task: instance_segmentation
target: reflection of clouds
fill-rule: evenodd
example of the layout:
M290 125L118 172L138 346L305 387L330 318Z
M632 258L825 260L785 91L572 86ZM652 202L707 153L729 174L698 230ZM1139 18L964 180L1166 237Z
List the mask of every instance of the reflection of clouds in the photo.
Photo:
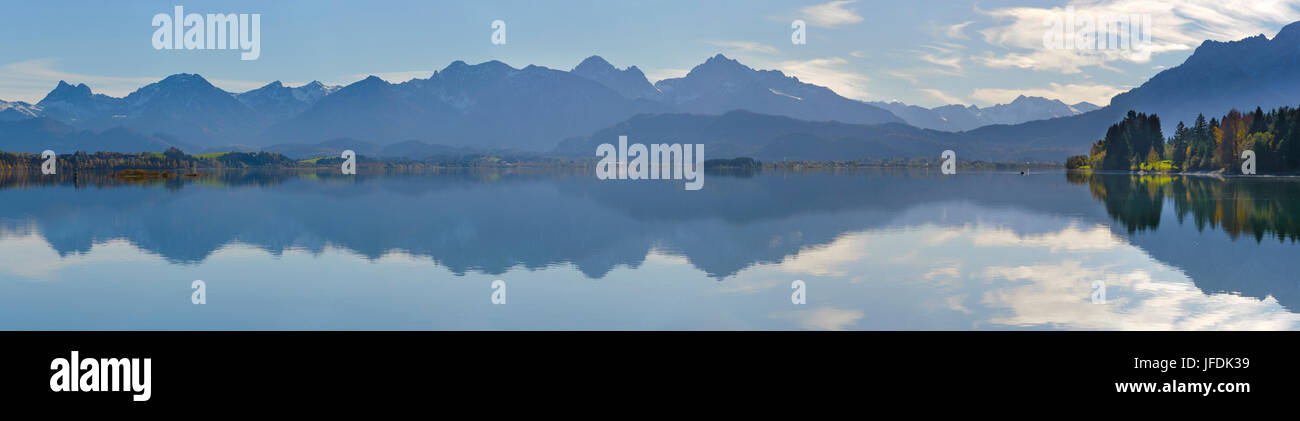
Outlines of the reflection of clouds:
M1023 247L1048 247L1053 253L1062 250L1077 252L1084 251L1097 251L1106 250L1126 245L1125 241L1117 237L1105 226L1097 225L1089 229L1080 229L1072 222L1067 228L1057 232L1042 234L1021 236L1008 229L997 229L984 231L974 236L973 241L976 246L985 247L995 246L1006 247L1016 246Z
M719 283L715 291L719 293L728 294L748 294L774 288L780 284L777 281L769 279L752 280L746 279L736 279L729 282Z
M853 233L844 235L824 246L803 250L796 254L786 257L777 266L780 270L791 273L806 274L817 276L844 276L851 271L846 267L868 258L868 242L866 233Z
M1028 282L984 292L982 303L988 307L1010 310L1010 315L991 317L991 323L1022 326L1046 325L1084 329L1160 330L1280 330L1297 328L1300 324L1300 315L1289 313L1272 298L1261 300L1229 294L1206 294L1189 281L1168 281L1155 279L1148 271L1137 269L1121 274L1103 274L1100 270L1090 269L1077 260L1066 260L1059 263L1022 266L990 266L982 273L991 280L1024 281ZM1102 278L1106 285L1107 304L1092 304L1091 299L1091 281Z
M966 297L963 293L945 298L944 302L949 310L960 312L966 314L972 314L971 310L967 308L964 304Z
M61 257L42 236L34 231L22 236L6 236L0 243L0 276L10 279L19 279L52 281L58 278L57 273L64 268L75 267L83 265L134 262L155 262L162 259L158 256L146 253L125 240L113 240L95 244L90 251Z
M835 296L832 308L772 316L823 329L853 327L857 319L847 322L849 309L872 309L874 297L886 296L907 300L890 303L906 313L935 308L973 323L969 326L1004 326L1127 330L1300 329L1300 315L1292 314L1271 298L1261 300L1229 294L1206 294L1176 268L1161 264L1102 225L1086 225L1063 219L1056 224L1057 229L1022 235L1002 224L976 223L953 228L927 224L848 234L823 247L806 249L769 268L807 276L819 275L820 293ZM1107 304L1092 304L1092 281L1106 282ZM966 327L940 322L944 328ZM737 285L736 289L749 290L755 287ZM857 283L865 275L871 282Z
M934 280L938 278L960 278L960 265L950 265L931 270L927 272L922 277L927 280Z
M934 234L930 235L926 242L927 245L932 246L942 245L952 239L959 237L970 230L966 227L960 228L952 228L944 229Z
M793 322L805 329L839 331L849 327L862 318L864 314L860 311L854 310L839 309L830 307L821 307L816 309L779 312L771 314L770 318Z

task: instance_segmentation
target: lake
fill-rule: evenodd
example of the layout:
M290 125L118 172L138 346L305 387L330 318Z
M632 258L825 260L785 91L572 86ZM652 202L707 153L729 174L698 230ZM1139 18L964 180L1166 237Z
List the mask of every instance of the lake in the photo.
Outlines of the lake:
M1109 330L1294 329L1300 326L1300 179L1187 177L963 171L948 177L935 170L776 171L708 174L702 191L685 191L681 181L603 181L578 170L501 169L346 176L314 173L222 172L199 178L129 184L95 176L0 174L0 329L13 330L714 330L989 330L1028 329ZM193 304L195 280L203 280L204 304Z

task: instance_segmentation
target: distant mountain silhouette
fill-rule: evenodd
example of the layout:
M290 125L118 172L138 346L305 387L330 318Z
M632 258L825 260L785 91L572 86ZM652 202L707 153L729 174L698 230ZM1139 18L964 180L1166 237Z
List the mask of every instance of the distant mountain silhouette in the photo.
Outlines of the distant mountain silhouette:
M90 88L84 84L73 86L61 81L55 89L39 102L43 116L59 120L83 129L100 130L120 126L144 133L163 133L198 145L213 145L239 142L259 133L269 121L265 116L240 103L233 95L214 86L197 74L177 74L141 88L122 98L115 98L100 94L93 94Z
M84 84L73 86L63 81L59 81L55 88L37 104L42 110L42 116L59 120L76 125L81 125L111 117L123 111L124 103L122 99L92 93L91 88Z
M314 144L280 144L263 147L263 151L278 153L294 159L307 159L321 157L337 157L345 150L350 150L362 156L381 158L434 159L453 160L463 157L477 155L488 151L469 147L456 147L441 145L435 145L413 140L382 145L352 138L337 138Z
M40 107L21 101L13 102L7 102L0 99L0 121L13 121L29 119L38 117L41 113Z
M1112 107L1159 114L1167 135L1172 135L1172 128L1180 121L1191 123L1199 112L1208 116L1225 114L1229 109L1252 110L1256 107L1267 109L1300 104L1300 21L1286 26L1271 40L1263 35L1228 42L1206 41L1181 65L1163 71L1139 87L1116 96L1112 101Z
M705 144L708 158L752 157L768 161L791 160L809 160L820 161L904 158L938 158L944 150L954 150L960 159L1008 162L1063 160L1074 148L1019 142L918 128L900 123L870 125L800 120L788 117L759 114L747 111L734 111L718 116L687 114L640 115L587 136L567 139L551 152L557 155L572 157L593 157L596 146L603 143L616 144L620 135L629 136L629 143L678 143Z
M805 147L803 155L856 160L864 154L882 154L873 158L930 154L935 146L961 147L964 158L985 157L1000 161L1058 159L1083 153L1129 110L1160 114L1167 135L1178 121L1190 121L1196 114L1219 115L1230 109L1295 105L1300 95L1300 23L1292 23L1270 40L1262 35L1231 42L1206 41L1181 65L1161 72L1141 86L1113 98L1107 107L1022 96L1008 104L984 108L953 105L928 109L897 103L869 103L845 98L824 87L812 85L774 70L755 70L719 53L682 76L651 84L635 66L620 70L599 56L590 57L568 72L533 65L518 69L495 60L475 65L457 61L427 78L393 84L373 76L341 88L314 83L292 89L278 82L238 95L216 88L198 75L176 74L119 99L91 92L91 87L61 82L38 104L0 103L0 122L45 117L84 131L62 132L45 122L34 126L54 130L41 136L77 146L113 145L97 137L109 128L121 127L135 133L120 142L134 147L188 144L200 150L254 150L272 145L314 145L338 139L354 139L380 146L403 143L415 153L429 153L428 144L456 148L561 151L591 139L604 144L608 128L635 127L645 133L670 133L711 145L712 152L783 155ZM641 114L687 114L719 116L735 111L749 112L716 119L709 138L684 132L686 116L645 117ZM770 133L725 124L741 116L782 127ZM0 138L0 150L28 150L33 139ZM756 115L790 118L823 125L762 118ZM847 135L830 121L855 126ZM666 136L645 141L675 141ZM669 124L661 129L646 124ZM905 122L921 129L898 126Z
M765 160L845 160L879 158L939 157L944 149L954 149L965 159L991 158L992 154L960 144L964 139L959 135L922 129L899 123L871 125L808 121L743 111L732 111L720 116L689 114L669 114L641 115L597 132L587 137L568 139L551 152L559 155L576 157L593 155L597 145L604 143L616 144L620 135L629 136L629 143L670 143L705 144L708 158L754 157Z
M1007 104L1000 104L983 108L977 106L949 105L929 109L899 102L870 102L872 104L888 110L914 126L936 130L958 132L994 124L1016 124L1031 121L1077 115L1101 108L1085 101L1070 106L1061 101L1039 97L1029 97L1022 95Z
M237 100L232 94L216 87L197 74L177 74L141 88L125 97L124 126L146 133L167 133L194 143L212 145L248 142L241 140L255 135L265 128L270 121L268 117L251 109Z
M496 60L471 66L458 60L427 79L415 79L399 84L391 84L373 76L338 90L295 118L277 124L270 130L271 138L309 143L340 136L367 140L383 144L413 139L454 146L503 147L538 150L551 148L559 139L586 134L639 113L664 111L663 106L648 100L627 98L599 83L571 73L535 66L516 69Z
M806 83L775 70L756 70L719 54L693 68L685 77L662 80L654 85L663 93L663 101L679 112L716 115L735 110L745 110L757 113L783 116L812 121L836 121L861 124L899 123L904 122L888 111L867 103L842 97L828 88Z
M620 70L599 56L590 56L573 69L571 73L596 81L628 98L658 99L663 95L648 80L639 68L633 66Z
M235 95L237 100L266 117L274 121L285 120L300 114L326 96L338 90L338 86L328 86L318 81L314 81L305 85L293 88L285 86L279 81L275 81L258 89Z
M1121 120L1128 110L1160 115L1164 134L1170 137L1179 120L1189 124L1200 114L1210 117L1223 115L1231 109L1252 110L1257 107L1267 109L1287 105L1293 107L1300 103L1300 21L1286 26L1271 40L1261 35L1230 42L1206 41L1181 65L1162 71L1139 87L1115 96L1108 106L1075 116L1029 122L1011 126L997 125L983 127L967 132L974 137L1004 139L1009 142L1070 149L1079 154L1086 153L1091 142L1101 139L1109 126Z
M185 149L194 149L194 146L176 140L142 134L133 130L119 127L98 131L79 129L57 120L45 117L15 121L0 121L0 137L3 141L3 151L37 153L49 149L61 153L107 151L126 151L135 152L148 151L159 152L173 146Z

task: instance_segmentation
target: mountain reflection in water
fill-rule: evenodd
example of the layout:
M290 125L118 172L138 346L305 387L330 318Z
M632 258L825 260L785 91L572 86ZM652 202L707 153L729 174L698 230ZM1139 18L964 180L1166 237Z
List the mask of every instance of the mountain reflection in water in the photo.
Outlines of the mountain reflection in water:
M584 329L962 329L1039 328L1118 329L1295 328L1300 286L1295 278L1300 181L1284 178L1143 177L1126 175L963 173L953 177L925 170L877 170L734 173L710 173L706 189L686 192L677 181L601 181L583 171L513 169L344 176L311 172L221 172L198 178L131 183L93 174L38 176L0 173L0 251L0 296L6 297L4 329L175 328L168 320L201 328ZM241 302L218 318L190 314L187 279L176 280L183 298L175 307L160 291L137 292L126 299L154 303L172 318L149 320L147 311L128 318L86 320L109 309L90 303L84 318L32 321L56 296L96 282L122 286L96 292L115 294L163 275L208 280L213 295L222 292L222 276L240 280ZM510 312L543 311L550 316L488 317L486 286L449 285L458 278L511 280ZM550 279L549 304L525 301L528 279ZM291 318L277 312L302 311L306 300L355 303ZM794 278L809 281L809 305L791 306L789 285ZM1107 281L1108 305L1092 305L1090 286L1095 278ZM366 283L371 279L410 279L386 292ZM449 304L437 308L415 298L440 290ZM289 289L306 278L330 284L332 289ZM110 264L96 255L131 255L131 263ZM569 303L574 294L593 294L606 302Z

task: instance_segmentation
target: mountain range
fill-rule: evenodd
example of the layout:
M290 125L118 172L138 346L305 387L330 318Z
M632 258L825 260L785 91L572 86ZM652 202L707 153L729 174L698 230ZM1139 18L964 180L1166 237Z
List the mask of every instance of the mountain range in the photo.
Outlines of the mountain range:
M1300 99L1300 21L1285 26L1272 39L1259 35L1236 41L1205 41L1180 65L1162 71L1138 87L1113 97L1109 105L1098 110L1074 116L1028 122L1015 125L991 125L964 132L978 138L1010 138L1022 143L1048 148L1071 148L1081 154L1086 152L1090 143L1105 136L1107 127L1122 119L1129 109L1160 116L1163 134L1171 136L1178 122L1192 123L1199 113L1209 118L1222 116L1232 109L1245 111L1260 107L1267 109L1283 106L1295 107Z
M991 107L952 105L930 109L898 103L870 103L842 97L831 90L773 70L757 70L719 54L694 67L684 76L651 83L636 66L619 69L599 56L588 57L569 72L532 65L518 69L496 60L473 65L458 60L427 77L394 84L374 76L340 87L315 82L292 88L277 81L241 94L222 91L197 74L176 74L119 98L94 93L89 86L61 82L39 103L0 102L0 150L36 152L56 146L59 151L141 151L175 146L191 152L238 150L274 150L303 155L332 151L350 141L383 155L442 156L475 149L590 156L592 143L608 143L620 133L648 142L710 144L710 157L753 156L763 159L848 159L935 156L944 148L957 150L963 157L1003 161L1056 160L1083 152L1130 109L1161 115L1167 135L1179 120L1190 122L1199 113L1215 117L1229 110L1292 105L1300 93L1300 23L1292 23L1271 39L1261 35L1231 42L1205 41L1183 64L1160 72L1141 86L1116 96L1106 107L1026 96Z
M1102 107L1086 102L1080 102L1072 105L1068 105L1059 100L1021 95L1008 104L999 104L984 108L973 105L965 106L957 104L947 105L928 109L923 107L896 102L870 102L870 104L886 109L913 126L930 129L948 131L964 131L995 124L1011 125L1032 121L1077 115L1097 110Z
M501 148L534 151L550 150L562 139L585 136L639 114L679 112L717 115L739 109L809 120L872 124L904 122L887 110L834 94L830 89L806 83L777 71L755 70L719 54L696 67L684 77L664 80L652 85L636 66L619 70L599 56L591 56L569 72L530 65L519 70L497 60L471 65L459 60L427 77L394 84L373 76L340 88L316 82L291 88L278 81L245 93L229 93L214 86L198 74L176 74L119 98L93 93L86 84L72 85L62 81L36 106L16 103L3 109L5 121L47 117L77 129L97 131L118 127L206 151L262 149L276 145L312 144L343 138L357 139L381 145L418 142L456 147ZM0 138L0 149L19 150L27 146ZM75 147L93 150L110 147L89 141Z
M39 117L41 109L25 102L7 102L0 99L0 121L11 121L22 120Z

